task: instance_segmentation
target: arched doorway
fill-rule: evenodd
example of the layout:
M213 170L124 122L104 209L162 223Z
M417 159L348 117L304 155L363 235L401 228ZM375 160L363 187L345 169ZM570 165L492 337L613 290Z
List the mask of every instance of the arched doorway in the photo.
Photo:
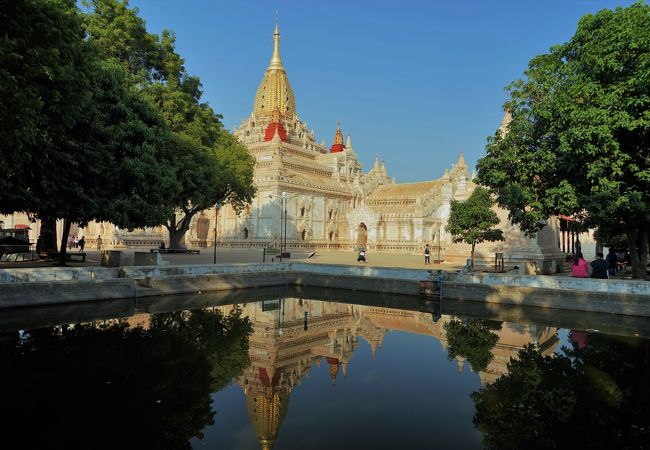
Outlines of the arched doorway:
M243 231L243 235L244 239L248 239L249 233L248 229L246 228L244 228Z
M367 227L365 223L361 222L358 227L357 234L357 243L356 241L357 246L360 246L365 248L367 244L367 240L368 232Z
M302 230L301 235L301 240L303 240L304 242L306 235L306 230Z
M333 239L334 233L335 232L331 231L329 233L329 241L332 241Z

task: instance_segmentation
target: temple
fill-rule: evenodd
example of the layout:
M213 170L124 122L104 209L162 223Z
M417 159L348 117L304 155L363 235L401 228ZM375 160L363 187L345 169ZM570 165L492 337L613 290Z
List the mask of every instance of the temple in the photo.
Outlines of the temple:
M217 221L217 245L227 247L279 247L284 240L286 248L314 251L321 249L349 251L363 247L372 252L392 252L421 253L428 243L435 259L464 261L469 254L469 245L453 243L445 229L452 199L464 201L475 187L461 151L453 167L437 167L434 160L429 161L432 173L443 173L439 178L413 183L397 183L384 163L376 158L373 167L364 172L349 134L346 141L339 121L332 144L328 150L323 139L319 144L313 130L299 117L295 96L280 54L280 29L275 24L272 55L255 95L251 115L242 121L234 134L256 160L254 180L258 195L242 211L236 211L226 204L215 219L215 210L202 212L194 217L184 243L189 247L205 247L215 245L211 231ZM503 253L505 264L525 267L532 264L536 272L556 272L565 255L560 249L560 226L554 219L532 240L510 225L506 211L498 210L506 241L478 245L476 258L478 264L492 262L496 252ZM85 231L73 226L71 234L84 234L89 248L101 234L105 248L118 247L157 246L168 239L164 226L131 231L121 230L108 223L90 223ZM28 222L26 215L15 214L4 219L6 227ZM500 128L505 134L510 119L507 111Z

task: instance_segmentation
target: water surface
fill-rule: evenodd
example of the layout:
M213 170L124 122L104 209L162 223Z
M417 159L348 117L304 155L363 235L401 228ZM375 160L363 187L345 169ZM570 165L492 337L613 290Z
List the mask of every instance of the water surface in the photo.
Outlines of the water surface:
M4 448L24 447L111 448L339 449L500 448L647 448L649 437L650 324L647 320L603 315L506 307L459 301L425 302L416 298L318 289L291 289L255 290L149 299L145 303L129 300L13 310L0 314L0 355L3 371Z

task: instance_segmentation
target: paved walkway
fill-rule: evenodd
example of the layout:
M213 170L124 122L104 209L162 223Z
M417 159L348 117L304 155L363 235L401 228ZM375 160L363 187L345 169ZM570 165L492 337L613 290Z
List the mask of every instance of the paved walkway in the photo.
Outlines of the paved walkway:
M290 261L325 264L340 264L377 267L418 269L441 269L454 272L461 269L464 264L460 262L444 262L440 264L425 265L423 255L418 255L398 253L366 253L367 262L365 264L356 262L357 253L340 251L317 251L313 258L308 258L309 252L301 251L291 251ZM216 262L224 264L262 262L263 252L261 248L242 249L222 248L217 248ZM162 259L172 265L212 264L214 259L213 248L200 249L200 254L162 254ZM100 253L95 250L87 250L86 262L74 261L67 263L71 267L100 266ZM56 265L56 261L41 261L32 263L0 264L0 268L23 268L44 267ZM122 265L126 266L133 265L135 252L149 252L148 248L122 250ZM278 257L270 257L266 255L266 262L279 261ZM618 279L630 278L630 274L620 274L615 277ZM570 273L560 273L555 276L570 276Z
M356 263L356 253L339 251L318 251L312 258L308 258L309 252L301 251L291 251L291 257L288 261L295 261L325 264L343 264L382 267L423 268L442 269L454 271L461 268L463 264L452 264L448 263L425 265L423 255L390 253L366 253L367 263ZM263 252L262 248L245 249L217 248L216 263L243 263L262 262ZM162 259L172 265L212 264L214 260L213 248L201 249L200 254L163 254ZM72 261L66 264L71 267L100 266L100 253L95 250L87 250L86 262ZM42 267L56 265L56 261L42 261L31 263L17 263L9 265L0 265L0 268L11 267L15 268ZM124 249L122 255L122 265L133 265L135 251L148 252L150 249ZM279 261L278 257L271 257L267 255L266 262Z

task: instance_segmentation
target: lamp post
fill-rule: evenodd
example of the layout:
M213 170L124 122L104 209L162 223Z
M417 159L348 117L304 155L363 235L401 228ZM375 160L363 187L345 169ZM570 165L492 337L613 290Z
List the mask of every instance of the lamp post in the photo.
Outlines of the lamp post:
M221 206L221 202L217 201L215 205L215 221L213 231L214 236L213 247L213 264L216 264L217 249L217 232L218 214L218 210L219 210Z
M281 252L283 257L286 249L287 227L287 208L286 204L287 198L286 192L283 191L281 195L282 195L282 205L284 213L284 245L282 245L282 236L281 239Z

